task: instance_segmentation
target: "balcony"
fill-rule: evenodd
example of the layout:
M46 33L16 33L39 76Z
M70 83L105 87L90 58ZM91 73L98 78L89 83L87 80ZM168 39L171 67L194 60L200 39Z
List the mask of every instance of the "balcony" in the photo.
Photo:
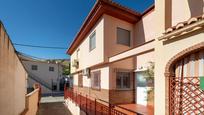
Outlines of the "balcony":
M64 97L65 99L69 99L77 105L79 106L81 110L85 112L86 114L91 115L141 115L141 114L131 110L129 110L123 107L111 104L110 103L100 99L92 99L86 95L86 96L83 95L73 91L73 90L65 88Z

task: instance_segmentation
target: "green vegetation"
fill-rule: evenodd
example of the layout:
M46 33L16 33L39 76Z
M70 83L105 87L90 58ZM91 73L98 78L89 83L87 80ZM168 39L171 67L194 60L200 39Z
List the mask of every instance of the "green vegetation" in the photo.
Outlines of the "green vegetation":
M70 73L70 62L69 64L65 66L64 64L63 68L63 75L69 75Z
M149 62L149 65L146 71L144 71L144 75L147 81L151 83L154 83L154 72L155 66L154 62ZM147 101L153 101L154 99L154 86L150 88L148 88L147 93L148 94Z

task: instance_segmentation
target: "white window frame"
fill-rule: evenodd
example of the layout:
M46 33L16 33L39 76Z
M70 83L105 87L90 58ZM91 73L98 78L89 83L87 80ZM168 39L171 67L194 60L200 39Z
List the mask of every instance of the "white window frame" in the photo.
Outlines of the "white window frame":
M91 73L91 87L94 89L101 89L101 72L99 71L95 71ZM97 80L98 82L98 87L95 83L95 79L99 79ZM96 77L96 75L97 75L97 76Z
M116 89L131 89L131 78L132 74L131 76L132 72L122 71L117 71L116 74ZM126 87L123 83L125 79L123 78L128 77L129 77L129 87ZM118 87L117 82L117 78L120 77L121 81L120 82L120 87ZM129 76L124 76L125 74L129 74ZM122 74L123 74L123 75L122 76ZM120 76L118 76L118 75L119 75Z
M89 37L89 50L90 52L96 48L96 32L94 31ZM93 45L92 42L94 42L94 46L91 45ZM95 41L92 41L93 40Z

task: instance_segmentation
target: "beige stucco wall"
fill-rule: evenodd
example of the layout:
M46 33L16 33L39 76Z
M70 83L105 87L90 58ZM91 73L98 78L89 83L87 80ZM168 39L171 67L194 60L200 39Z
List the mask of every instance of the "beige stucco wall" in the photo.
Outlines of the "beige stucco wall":
M154 22L157 20L156 13L154 12L156 12L154 8L153 10L152 10L142 17L141 20L134 25L135 37L134 36L135 41L134 42L135 46L139 45L145 42L149 41L153 39L155 39L157 32L154 28L158 26L158 24Z
M103 16L104 18L104 38L105 42L104 46L105 60L108 61L108 58L119 53L127 50L131 48L132 47L133 47L134 30L134 28L133 24L127 22L113 17L109 15L105 15ZM117 27L124 29L129 30L131 34L131 42L130 47L128 46L117 44Z
M155 55L154 57L155 53L154 51L150 51L152 52L148 52L141 55L136 56L136 62L135 60L136 65L135 63L136 66L135 69L138 70L138 71L147 69L148 65L149 67L149 62L155 62Z
M39 93L39 89L36 89L30 93L27 95L26 94L27 108L28 109L25 114L26 115L36 115L37 113L38 107Z
M78 48L80 50L78 55L79 61L79 66L78 70L84 69L91 66L96 64L101 63L104 61L104 38L104 21L103 16L96 24L86 37L85 39L78 47L71 56L71 74L72 73L76 71L76 68L74 67L72 67L72 63L74 59L77 59L77 52ZM91 51L89 51L89 36L95 31L96 33L96 48Z
M109 62L113 62L119 60L132 56L137 55L139 54L139 57L145 58L145 60L153 61L153 53L150 54L149 57L148 57L145 55L147 54L142 52L150 51L148 50L153 50L155 46L155 44L156 43L152 42L146 44L143 43L150 41L154 39L158 36L158 30L154 29L159 26L157 25L158 24L154 22L158 19L156 16L156 12L155 9L152 10L142 17L140 21L133 25L133 41L132 41L135 47L136 46L143 44L145 45L143 45L127 51L123 53L116 55L109 56ZM141 66L141 65L139 61L138 62L139 66ZM142 61L141 63L144 62L146 61ZM139 53L143 53L144 54L141 54ZM131 27L130 25L130 24L128 25ZM123 51L122 49L121 53ZM119 23L118 21L117 23ZM147 57L148 59L146 59Z
M27 76L26 72L17 56L15 52L15 50L10 41L8 36L3 27L1 23L0 25L0 93L0 114L3 115L17 115L21 113L25 108L26 85L26 82Z
M157 32L155 36L155 38L156 38L162 35L163 32L164 34L165 30L165 16L166 18L165 13L166 15L165 10L165 4L166 4L168 0L155 0L155 14L157 19L153 22L157 24L158 25L153 28L155 32L156 30Z
M158 41L156 42L155 55L155 62L156 60L155 67L155 115L160 114L164 115L166 111L168 113L167 109L165 109L165 97L166 99L165 92L165 88L166 90L165 83L165 79L164 74L166 65L170 59L178 53L187 48L197 44L204 41L204 36L203 31L200 31L185 35L178 38L173 38L175 39L164 42L162 41Z
M178 23L181 22L186 21L191 17L193 17L198 16L203 14L204 2L203 0L172 0L172 26L174 26Z

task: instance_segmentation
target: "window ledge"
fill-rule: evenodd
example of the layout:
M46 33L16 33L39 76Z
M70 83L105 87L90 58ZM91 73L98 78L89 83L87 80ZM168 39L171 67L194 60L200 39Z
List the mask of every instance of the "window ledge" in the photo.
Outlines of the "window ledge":
M101 89L102 88L91 87L92 90L95 90L100 91Z
M128 88L116 88L117 91L129 91L134 89Z

